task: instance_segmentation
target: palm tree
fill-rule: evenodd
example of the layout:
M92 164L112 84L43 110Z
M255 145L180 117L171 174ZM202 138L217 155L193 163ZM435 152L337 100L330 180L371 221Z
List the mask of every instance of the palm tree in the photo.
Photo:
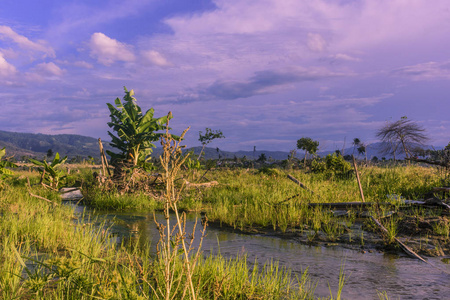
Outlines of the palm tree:
M355 150L360 144L361 142L359 138L354 138L352 144L354 148L353 151L352 155L353 153L354 155Z

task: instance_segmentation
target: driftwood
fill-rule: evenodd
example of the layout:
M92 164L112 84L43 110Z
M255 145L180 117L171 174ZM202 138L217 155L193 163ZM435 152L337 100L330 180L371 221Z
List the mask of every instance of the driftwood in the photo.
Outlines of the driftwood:
M434 198L427 199L424 201L424 205L428 205L444 207L445 209L450 210L450 205L447 204L441 200L437 198L433 197Z
M58 205L58 204L46 198L36 195L32 193L31 193L30 189L31 191L31 186L30 181L28 176L27 179L27 189L30 196L46 201L53 204L54 206Z
M50 203L51 203L56 206L57 204L58 206L58 204L46 198L33 194L29 191L27 192L31 195L30 196L46 201Z
M394 237L394 239L398 244L403 251L409 256L420 260L426 263L428 263L428 262L410 248L403 243L398 238ZM373 216L369 216L382 231L384 234L388 234L388 230L375 218Z
M195 187L195 188L204 187L210 187L215 186L219 184L217 181L213 181L204 183L190 183L189 181L185 180L184 180L186 187L186 188L190 188Z

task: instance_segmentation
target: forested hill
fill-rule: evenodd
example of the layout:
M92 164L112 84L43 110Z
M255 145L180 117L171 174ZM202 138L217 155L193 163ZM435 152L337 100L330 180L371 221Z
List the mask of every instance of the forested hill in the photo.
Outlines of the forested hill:
M41 159L46 155L48 150L51 149L53 153L59 152L62 157L68 155L69 159L78 158L84 159L93 156L96 160L100 159L98 141L96 138L71 134L50 135L44 134L23 133L0 131L0 149L6 146L6 156L14 155L17 160L22 160L22 156L33 157ZM279 151L267 151L263 150L230 152L215 148L205 147L203 156L207 159L228 158L240 158L245 157L250 160L257 159L260 155L264 153L267 159L283 160L288 158L289 152ZM367 158L370 159L376 156L379 158L383 157L390 158L393 156L381 153L382 143L374 143L367 146ZM344 154L354 154L362 160L365 156L364 154L359 154L353 147L344 149ZM200 154L201 146L187 148L185 151L192 151L196 157ZM103 145L106 150L118 151L109 146L109 141L103 141ZM152 156L157 157L161 154L161 148L155 148ZM319 151L317 154L322 157L335 151ZM301 160L304 156L304 152L298 149L297 156ZM398 154L396 159L403 159L404 155ZM422 146L426 149L433 149L433 146Z
M89 156L95 157L99 156L98 140L94 138L85 136L70 134L51 135L43 134L23 133L0 131L0 148L6 147L7 155L8 156L14 155L17 160L20 160L22 156L32 156L40 158L45 155L50 148L53 153L59 152L63 156L67 155L70 159L79 156L85 158ZM108 143L103 142L105 149L111 149Z

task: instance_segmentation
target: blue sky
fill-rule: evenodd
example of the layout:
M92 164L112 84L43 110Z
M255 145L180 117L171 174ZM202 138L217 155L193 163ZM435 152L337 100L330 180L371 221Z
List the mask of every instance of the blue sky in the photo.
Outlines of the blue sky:
M348 147L355 136L367 143L376 142L375 132L386 123L406 116L425 127L433 145L446 145L450 140L450 2L446 0L354 0L248 0L188 1L184 0L74 1L24 1L3 0L0 12L0 130L56 134L71 133L107 139L109 115L106 103L124 95L123 86L134 90L138 103L144 110L153 107L157 117L173 111L172 127L176 134L191 125L186 141L187 146L199 146L198 133L207 127L222 130L227 139L214 141L211 146L227 150L282 150L294 149L299 138L307 136L319 141L321 150L341 149L345 139Z

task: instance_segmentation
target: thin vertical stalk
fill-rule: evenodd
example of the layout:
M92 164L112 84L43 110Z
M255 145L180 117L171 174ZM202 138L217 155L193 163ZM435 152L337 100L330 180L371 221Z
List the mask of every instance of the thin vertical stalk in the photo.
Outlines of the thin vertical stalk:
M360 180L358 171L356 163L355 157L352 155L354 170L355 168L355 172L358 184L361 197L362 198L362 202L366 202L365 201L364 195Z

